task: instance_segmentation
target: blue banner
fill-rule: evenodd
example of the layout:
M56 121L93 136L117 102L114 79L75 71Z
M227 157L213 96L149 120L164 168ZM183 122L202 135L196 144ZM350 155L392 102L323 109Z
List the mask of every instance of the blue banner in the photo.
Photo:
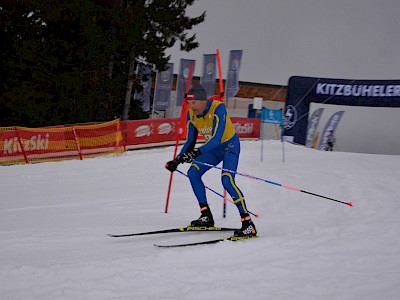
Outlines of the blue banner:
M378 107L400 107L400 80L357 80L335 79L304 77L294 76L289 79L285 113L285 126L284 135L296 143L305 145L308 122L309 107L311 102L341 105Z
M176 106L182 106L182 104L185 94L186 87L190 71L190 65L193 65L192 73L194 73L195 65L195 60L181 59L180 60L180 68L177 81L177 88L176 93L177 91L176 98Z
M308 120L308 125L306 139L306 147L307 147L311 148L315 138L316 130L318 126L321 116L324 110L324 108L320 108L316 110L315 110L312 115L309 121Z
M263 108L262 111L262 123L277 124L281 125L283 122L283 118L282 111L281 109L277 110L272 110L267 108Z
M318 147L319 150L326 150L328 140L330 135L334 135L334 133L344 113L344 111L338 111L332 115L326 124L320 139Z
M138 77L141 81L141 84L143 88L143 90L134 94L134 99L142 102L142 107L143 111L149 111L150 109L151 88L152 84L152 69L146 65L140 64L138 66Z
M229 59L228 72L226 84L226 91L225 95L226 99L229 99L233 97L238 93L239 89L239 75L241 64L242 55L243 51L241 50L231 50L230 53Z
M216 76L216 54L204 54L203 57L203 73L201 79L201 84L206 91L207 96L208 98L214 95L215 84Z
M170 99L171 92L173 81L173 67L174 67L172 63L168 63L166 66L166 70L157 73L155 88L154 101L154 110L165 110L168 108Z

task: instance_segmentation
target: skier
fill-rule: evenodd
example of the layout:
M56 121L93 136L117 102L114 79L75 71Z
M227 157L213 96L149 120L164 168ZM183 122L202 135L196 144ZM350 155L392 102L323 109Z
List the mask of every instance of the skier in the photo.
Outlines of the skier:
M223 169L236 171L238 164L240 152L240 141L230 118L223 103L215 100L208 100L204 89L199 83L190 89L187 96L189 107L187 118L188 135L187 140L180 152L175 159L166 163L166 167L170 172L174 172L180 163L191 163L188 173L192 188L200 206L201 217L191 222L191 226L205 226L209 227L214 226L214 222L212 214L206 198L205 186L201 178L203 174L212 167L193 162L194 158L198 161L213 165L218 165L222 160L223 164ZM223 186L227 191L236 205L240 215L242 224L241 229L236 229L233 236L255 236L257 233L256 228L247 210L244 197L241 191L235 183L235 174L227 171L222 171L221 175L221 179ZM201 147L195 148L198 132L204 137L205 142Z

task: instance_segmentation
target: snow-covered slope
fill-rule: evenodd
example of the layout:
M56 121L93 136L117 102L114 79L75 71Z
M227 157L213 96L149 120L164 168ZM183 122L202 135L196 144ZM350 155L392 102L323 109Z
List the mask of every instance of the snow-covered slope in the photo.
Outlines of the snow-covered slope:
M325 196L352 203L354 207L244 177L237 176L237 183L246 196L248 209L261 216L254 220L261 238L237 243L224 242L213 245L168 249L153 248L153 243L170 243L196 241L227 236L227 233L184 233L122 238L109 238L107 233L126 233L185 226L200 214L187 178L175 172L168 214L164 213L169 174L164 168L164 163L172 157L173 147L132 151L118 157L106 157L76 161L0 167L0 299L26 299L45 300L78 299L82 300L119 299L315 299L400 299L400 203L399 198L400 156L323 152L285 143L286 161L282 163L280 142L264 140L264 160L260 162L260 141L242 141L242 155L238 171ZM218 226L240 227L239 215L234 205L229 204L227 218L222 218L222 198L208 192L210 204ZM203 177L207 186L222 193L219 171L212 169ZM188 166L182 166L179 170L186 171Z

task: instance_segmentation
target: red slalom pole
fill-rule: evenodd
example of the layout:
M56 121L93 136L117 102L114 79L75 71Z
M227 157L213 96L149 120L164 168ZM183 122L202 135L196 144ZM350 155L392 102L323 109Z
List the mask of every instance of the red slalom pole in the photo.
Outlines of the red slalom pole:
M308 194L326 199L340 203L345 204L349 206L353 206L352 202L346 202L338 200L328 197L317 194L303 190L286 185L264 179L250 175L223 168L218 167L210 164L194 160L193 162L199 164L200 164L214 168L224 171L250 178L251 179L258 180L271 184L285 188L295 191L296 191Z
M224 102L224 89L223 85L222 70L221 64L220 53L219 49L216 50L218 67L219 79L219 93L220 91L219 97L220 95L221 102Z
M185 96L183 100L178 133L176 140L173 157L174 160L175 158L177 153L178 145L179 147L179 142L182 137L186 135L186 118L187 112L189 107L188 106L187 95L192 77L193 69L193 64L190 64L189 73L186 86L185 89ZM169 182L166 201L164 213L168 213L169 202L170 198L170 194L172 186L173 174L173 172L171 172Z
M219 100L222 102L224 102L224 91L222 73L222 68L221 63L220 52L218 48L216 51L217 62L219 78ZM223 218L226 218L227 212L227 193L225 189L224 188L223 205Z
M205 187L205 188L214 193L222 198L224 198L224 200L228 201L233 204L235 203L231 200L227 198L223 195L212 189L206 186ZM256 217L257 219L259 216L259 214L255 214L248 210L247 211L248 213ZM188 175L177 169L176 171L181 174L187 177L188 177Z

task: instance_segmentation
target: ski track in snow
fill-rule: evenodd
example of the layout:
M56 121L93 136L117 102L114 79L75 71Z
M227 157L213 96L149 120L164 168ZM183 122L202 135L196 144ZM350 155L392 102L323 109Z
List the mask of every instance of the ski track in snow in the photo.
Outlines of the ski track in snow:
M350 299L400 299L400 206L398 184L400 177L400 156L362 154L318 151L285 143L286 162L282 162L280 141L264 141L264 160L260 163L260 141L242 141L242 153L238 171L325 196L352 203L353 207L240 176L236 176L238 185L246 196L248 209L261 216L254 220L261 238L237 243L223 242L213 245L165 249L153 247L154 243L163 244L192 242L229 236L227 232L181 233L120 238L107 237L108 232L119 234L186 226L191 220L198 217L198 207L187 178L175 172L168 214L164 213L169 174L163 167L173 154L173 147L132 151L117 157L112 156L76 161L0 167L0 300L120 299L314 299L335 300ZM217 226L240 227L240 221L236 208L228 202L228 218L222 218L222 200L215 194L207 192ZM203 177L207 186L222 193L219 171L212 169ZM180 166L180 170L186 171L188 166Z

